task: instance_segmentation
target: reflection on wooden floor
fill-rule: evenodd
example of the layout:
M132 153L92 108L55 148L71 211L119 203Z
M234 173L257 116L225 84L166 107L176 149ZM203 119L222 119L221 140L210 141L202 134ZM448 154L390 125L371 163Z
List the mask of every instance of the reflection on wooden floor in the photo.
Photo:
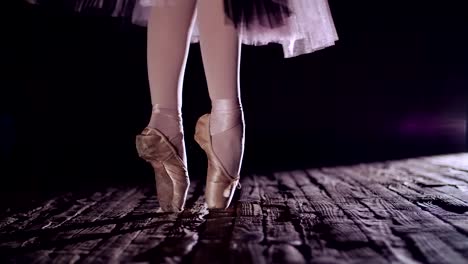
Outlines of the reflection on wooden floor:
M324 168L274 173L270 175L243 176L242 187L230 209L225 211L208 212L204 205L203 184L192 183L186 211L180 214L156 213L157 204L152 187L116 187L92 193L68 193L23 212L3 212L0 219L0 263L67 263L71 262L92 263L124 262L159 263L391 263L467 263L468 255L468 154L451 155L342 167Z

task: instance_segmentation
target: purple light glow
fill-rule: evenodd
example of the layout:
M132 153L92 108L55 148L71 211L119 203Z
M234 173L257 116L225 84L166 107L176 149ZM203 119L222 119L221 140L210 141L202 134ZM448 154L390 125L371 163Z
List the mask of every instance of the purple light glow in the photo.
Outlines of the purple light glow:
M403 120L401 122L399 126L399 133L406 136L417 136L432 137L442 135L447 135L456 139L464 139L465 134L466 130L466 119L458 117L427 115L429 114L423 115L420 114L416 115L410 116Z

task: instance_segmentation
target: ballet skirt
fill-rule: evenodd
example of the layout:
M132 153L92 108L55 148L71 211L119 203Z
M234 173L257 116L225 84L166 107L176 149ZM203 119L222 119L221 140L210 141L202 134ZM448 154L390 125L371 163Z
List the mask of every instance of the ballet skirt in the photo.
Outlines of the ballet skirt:
M238 29L243 44L258 46L276 42L282 46L285 59L313 52L334 45L338 38L331 11L327 0L224 0L224 4L226 16ZM31 4L58 5L79 12L90 12L128 19L132 23L146 27L151 7L169 5L181 0L25 0ZM196 21L190 42L199 42L199 35Z

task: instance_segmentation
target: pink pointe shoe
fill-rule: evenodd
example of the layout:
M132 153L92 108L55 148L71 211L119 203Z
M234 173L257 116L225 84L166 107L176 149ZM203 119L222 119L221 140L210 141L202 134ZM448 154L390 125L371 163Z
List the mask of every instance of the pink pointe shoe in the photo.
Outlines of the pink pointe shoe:
M213 150L209 128L210 114L206 114L200 117L196 125L195 140L205 152L207 156L208 162L206 185L205 196L207 205L209 209L224 209L228 208L232 200L236 187L240 187L239 182L239 175L231 176L226 170Z
M167 212L181 212L184 208L188 190L190 184L187 169L181 157L179 156L175 147L163 133L157 129L146 127L141 134L136 136L136 147L139 156L152 165L155 173L157 197L162 211Z

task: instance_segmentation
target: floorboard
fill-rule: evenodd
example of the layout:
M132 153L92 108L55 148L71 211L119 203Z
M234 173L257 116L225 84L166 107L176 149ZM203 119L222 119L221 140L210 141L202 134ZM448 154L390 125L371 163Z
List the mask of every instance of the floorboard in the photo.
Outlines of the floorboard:
M243 263L467 263L468 255L468 153L448 155L329 168L308 168L261 175L243 175L242 188L236 195L231 207L226 210L208 211L204 203L203 182L193 182L190 188L186 210L178 214L157 212L158 205L153 186L110 187L96 192L65 193L28 209L12 213L3 212L0 221L0 263L7 263Z

